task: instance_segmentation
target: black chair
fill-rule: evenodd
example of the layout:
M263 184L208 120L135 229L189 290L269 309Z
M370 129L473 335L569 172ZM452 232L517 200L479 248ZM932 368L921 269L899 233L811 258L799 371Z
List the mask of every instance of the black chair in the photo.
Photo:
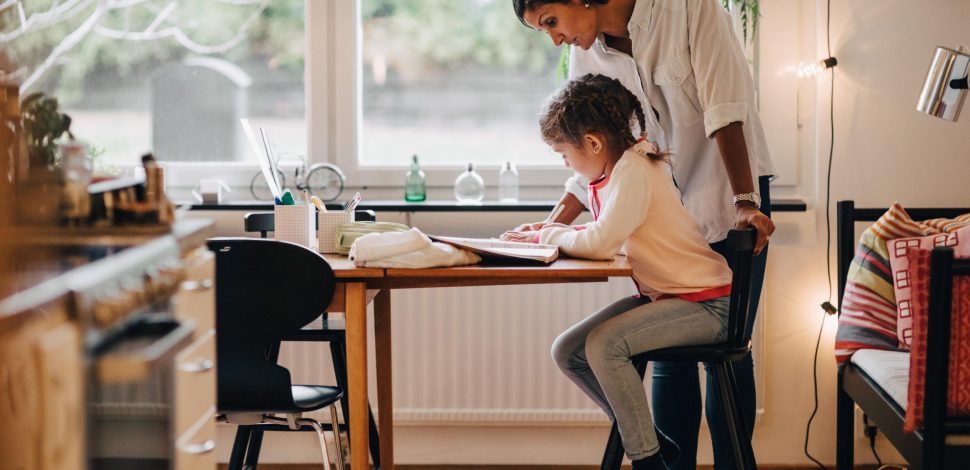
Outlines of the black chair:
M217 408L221 420L238 425L228 469L256 468L263 431L315 431L318 435L325 467L329 468L330 460L324 433L327 427L312 419L302 417L303 413L329 407L332 423L338 423L336 405L344 394L341 388L317 385L293 385L288 370L277 364L281 340L320 316L333 298L336 283L333 271L322 256L301 246L286 242L245 238L216 238L208 240L208 248L216 254L216 326L218 395ZM344 469L340 433L335 431L337 468Z
M717 399L722 410L727 414L725 435L729 436L734 455L735 467L741 470L757 469L750 438L752 433L747 427L732 364L750 354L750 334L745 328L749 306L752 257L756 238L754 229L731 230L728 235L728 242L733 254L732 266L733 271L728 324L728 337L725 343L669 348L646 352L633 357L633 362L642 379L649 361L683 361L716 363L713 372L717 390ZM624 454L624 450L616 423L613 423L600 470L619 470Z
M970 458L970 446L960 444L970 433L970 419L947 416L946 408L949 355L950 325L953 275L970 275L970 262L963 260L954 261L952 250L937 248L932 253L931 264L927 339L926 378L924 392L924 425L914 433L904 432L905 410L871 377L861 368L850 361L839 367L837 385L836 470L854 469L855 424L854 409L858 405L870 422L878 428L914 470L965 469ZM875 222L886 212L887 208L856 208L852 200L837 203L837 248L839 297L840 307L848 279L848 273L856 251L855 223L860 222ZM939 218L952 218L970 212L970 207L952 208L907 208L906 212L915 220Z
M322 312L322 324L319 329L309 328L294 332L285 336L283 341L296 341L327 342L330 346L331 356L338 387L347 390L346 341L346 335L345 326L342 320L333 320L329 318L327 312ZM275 228L274 213L271 211L245 213L244 218L244 231L249 232L259 232L262 238L266 238L269 232L273 232ZM371 408L368 403L369 437L370 454L375 470L380 469L380 453L378 428ZM376 221L376 213L371 210L357 210L355 214L355 221ZM346 394L339 400L343 417L349 416L349 400ZM349 423L340 423L340 429L349 434ZM255 438L258 442L262 434L257 432Z

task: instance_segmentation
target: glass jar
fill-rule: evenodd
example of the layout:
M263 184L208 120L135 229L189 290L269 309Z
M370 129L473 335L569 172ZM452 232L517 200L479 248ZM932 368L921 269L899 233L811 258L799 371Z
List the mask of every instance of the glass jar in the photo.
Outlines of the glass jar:
M405 180L405 201L412 202L420 202L426 200L426 179L425 174L420 168L417 155L413 155L409 171L407 172Z
M500 202L517 202L519 198L519 182L518 173L512 162L508 161L503 166L499 176L499 198Z
M474 165L469 163L465 172L458 176L455 182L455 197L459 203L479 203L484 199L485 191L484 182L480 175L474 171Z

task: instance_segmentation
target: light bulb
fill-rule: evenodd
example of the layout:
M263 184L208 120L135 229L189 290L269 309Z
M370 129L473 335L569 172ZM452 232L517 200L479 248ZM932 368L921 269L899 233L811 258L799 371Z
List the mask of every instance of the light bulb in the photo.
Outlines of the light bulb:
M836 66L838 63L836 57L830 57L817 62L803 63L798 67L796 72L798 77L803 78L812 77L826 69Z

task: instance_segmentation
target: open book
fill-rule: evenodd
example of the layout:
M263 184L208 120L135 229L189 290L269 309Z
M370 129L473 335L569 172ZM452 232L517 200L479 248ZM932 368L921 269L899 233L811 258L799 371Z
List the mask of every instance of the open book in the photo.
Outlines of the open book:
M466 238L427 235L433 240L445 243L472 251L480 255L485 259L491 259L499 261L509 261L513 262L520 261L546 263L551 263L557 259L559 252L558 247L554 245L539 244L505 241L494 239Z

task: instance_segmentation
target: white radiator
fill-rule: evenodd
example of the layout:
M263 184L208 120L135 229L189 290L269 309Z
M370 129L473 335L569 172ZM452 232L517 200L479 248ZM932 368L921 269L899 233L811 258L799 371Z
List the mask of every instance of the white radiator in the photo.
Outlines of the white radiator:
M562 375L551 359L550 346L558 334L600 307L636 291L630 279L614 279L607 283L396 290L392 293L393 391L396 424L575 424L606 423L605 415L571 382ZM284 345L280 362L292 371L294 383L334 384L329 349L325 344L298 343ZM371 404L375 403L373 348L370 353Z

